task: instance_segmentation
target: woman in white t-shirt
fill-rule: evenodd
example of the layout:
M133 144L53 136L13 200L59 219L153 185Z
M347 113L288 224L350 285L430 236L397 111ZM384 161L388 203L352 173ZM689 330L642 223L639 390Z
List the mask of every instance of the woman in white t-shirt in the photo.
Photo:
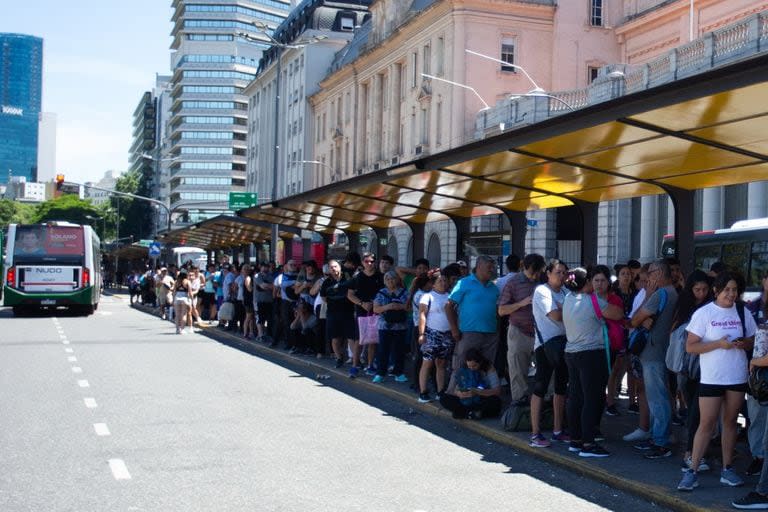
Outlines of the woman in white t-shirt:
M423 360L419 375L419 383L420 389L419 402L424 403L429 402L431 399L427 391L427 382L434 365L436 374L437 392L438 396L443 393L445 385L445 363L452 353L454 344L445 310L449 294L447 278L439 274L434 280L432 290L423 294L419 299L418 338Z
M699 463L706 450L722 409L722 454L723 466L720 482L730 486L740 486L744 482L731 467L737 434L737 416L742 407L745 394L748 390L748 365L746 351L751 350L756 327L754 320L748 312L740 318L736 303L743 290L736 276L728 272L723 272L716 277L713 286L715 300L695 311L686 330L688 334L686 345L687 352L699 355L701 375L699 391L700 422L694 439L691 468L685 472L677 490L690 491L698 485L697 475Z

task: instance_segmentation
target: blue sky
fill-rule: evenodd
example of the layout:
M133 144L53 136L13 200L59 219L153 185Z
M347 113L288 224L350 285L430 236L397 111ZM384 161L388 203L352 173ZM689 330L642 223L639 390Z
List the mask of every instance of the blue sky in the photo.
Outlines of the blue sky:
M171 0L65 0L0 0L0 32L13 32L33 35L44 38L44 65L43 110L57 114L57 169L73 181L98 181L108 169L121 173L127 168L132 128L132 114L144 91L152 89L156 73L168 74L170 65Z

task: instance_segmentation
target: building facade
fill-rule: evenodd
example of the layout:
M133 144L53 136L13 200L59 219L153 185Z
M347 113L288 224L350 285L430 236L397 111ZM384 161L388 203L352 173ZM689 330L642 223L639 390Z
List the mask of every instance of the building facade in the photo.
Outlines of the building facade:
M260 202L272 200L272 196L283 197L314 188L322 183L321 177L328 164L325 159L314 159L313 134L316 138L320 132L310 130L312 111L306 98L320 91L319 83L328 72L335 54L351 40L357 27L364 23L368 15L367 0L355 2L327 2L323 0L304 0L274 33L275 44L263 55L256 79L249 85L245 92L249 99L247 190L257 192Z
M57 122L57 117L55 113L45 112L40 112L38 144L37 169L37 177L39 182L48 182L54 180L57 173L56 164Z
M38 178L38 149L39 127L42 98L43 39L34 36L9 33L0 33L0 183L9 183L11 176L24 177L27 182L36 182Z
M170 208L178 213L178 223L182 224L197 221L226 211L229 192L245 190L246 169L247 99L243 91L255 76L259 59L266 46L250 43L242 34L267 40L254 23L262 24L268 30L272 30L286 18L291 6L290 2L278 0L219 0L203 4L190 0L174 0L171 65L170 116L163 148L164 156L171 159L168 182Z

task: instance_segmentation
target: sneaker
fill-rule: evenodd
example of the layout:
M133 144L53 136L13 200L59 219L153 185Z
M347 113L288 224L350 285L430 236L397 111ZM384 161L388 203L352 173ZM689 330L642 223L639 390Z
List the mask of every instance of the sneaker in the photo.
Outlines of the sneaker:
M605 410L605 414L609 416L619 416L621 415L617 408L615 404L612 405L608 406L607 406Z
M561 431L559 432L553 432L552 436L550 437L551 441L569 443L571 440L570 435L565 431Z
M600 430L597 430L595 431L594 440L598 442L603 442L605 441L605 437Z
M401 375L397 375L394 380L399 383L403 383L408 382L408 379L405 374L399 374Z
M689 469L684 472L682 477L677 487L677 490L682 491L691 491L699 486L698 478L697 473Z
M543 448L550 447L551 445L550 441L546 439L543 435L539 433L540 434L535 434L530 437L529 446L537 448Z
M471 419L472 420L478 420L482 419L482 412L478 410L476 411L471 411L467 414L467 418Z
M692 464L692 457L688 456L683 460L682 467L682 471L687 471L685 470L693 469ZM698 472L702 472L709 471L710 467L707 462L705 458L701 458L699 463Z
M579 457L590 458L604 458L610 456L610 453L598 444L593 444L588 446L584 446L579 453Z
M749 509L753 510L758 509L768 509L768 496L752 491L744 497L732 501L732 507L739 509Z
M720 482L725 485L733 487L743 486L744 482L731 467L725 467L721 472Z
M384 377L380 375L377 375L373 377L372 382L376 384L381 383L384 381Z
M339 358L336 359L335 368L340 368L342 367L344 363L343 359Z
M764 463L764 459L756 457L753 457L752 460L745 473L747 476L751 476L760 475Z
M568 451L573 453L577 452L581 452L581 451L583 447L583 443L581 441L577 441L571 440L569 446Z
M627 409L627 412L631 414L639 414L639 408L638 404L634 403L632 404L630 404Z
M371 376L375 375L376 373L376 369L372 366L368 366L365 370L366 375Z
M655 448L655 447L654 443L650 440L644 440L646 441L641 441L633 445L634 448L641 451L649 451Z
M656 459L665 458L671 456L672 452L670 448L662 446L658 446L654 445L648 452L644 454L644 458L649 459Z
M348 378L353 379L357 377L359 372L359 370L358 368L353 366L349 370Z
M649 440L651 436L650 432L643 430L637 427L634 431L626 435L621 438L625 441L629 442Z
M420 393L418 398L418 402L421 403L428 403L432 400L429 394L430 393Z

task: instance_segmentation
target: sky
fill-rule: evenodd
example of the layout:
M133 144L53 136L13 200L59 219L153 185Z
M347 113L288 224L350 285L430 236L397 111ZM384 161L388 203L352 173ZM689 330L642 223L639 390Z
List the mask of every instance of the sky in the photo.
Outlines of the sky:
M156 74L170 74L171 0L0 0L0 32L22 33L43 38L43 111L57 114L57 172L64 174L68 182L98 181L109 169L118 174L127 170L132 133L132 115L144 92L153 88Z

